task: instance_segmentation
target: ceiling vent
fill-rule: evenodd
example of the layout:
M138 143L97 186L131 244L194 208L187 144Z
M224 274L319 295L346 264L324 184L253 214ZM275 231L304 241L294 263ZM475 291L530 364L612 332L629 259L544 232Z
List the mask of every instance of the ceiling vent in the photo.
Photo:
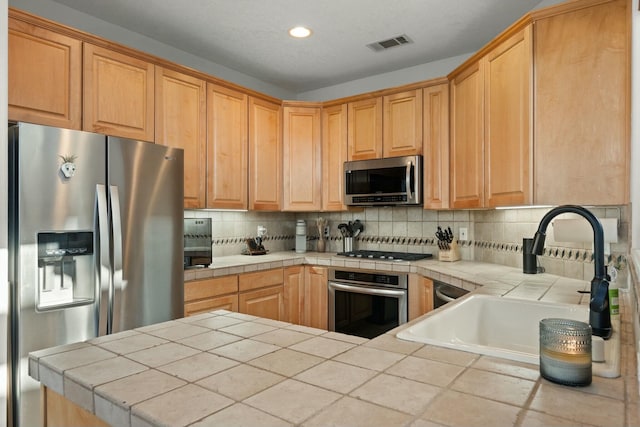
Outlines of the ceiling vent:
M405 34L397 36L392 38L368 44L366 46L373 50L377 52L385 50L394 47L413 43L413 41Z

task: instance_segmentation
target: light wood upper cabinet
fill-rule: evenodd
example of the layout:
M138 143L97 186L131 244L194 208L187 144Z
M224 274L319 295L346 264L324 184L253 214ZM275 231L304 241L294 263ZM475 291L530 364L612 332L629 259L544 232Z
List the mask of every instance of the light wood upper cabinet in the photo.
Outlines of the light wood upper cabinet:
M357 160L381 158L383 154L383 128L382 97L375 98L352 102L348 103L348 160Z
M347 104L343 104L324 108L322 114L322 170L323 174L322 183L322 189L323 193L322 202L322 211L342 211L347 210L347 206L343 203L344 191L344 178L343 165L347 158Z
M484 71L484 118L485 122L484 133L484 164L485 207L510 206L532 204L532 153L533 145L531 124L532 106L532 78L533 66L532 61L531 26L528 26L491 50L482 60Z
M322 206L322 200L321 125L321 111L320 107L289 106L285 105L283 109L283 126L284 130L283 139L283 167L284 197L283 210L290 211L320 211Z
M207 208L247 209L248 201L248 191L247 187L248 175L248 143L247 139L248 129L248 96L244 93L207 82L207 189L206 204Z
M449 86L447 82L429 87L423 89L423 124L424 146L424 209L449 209Z
M305 284L303 325L326 330L328 329L328 270L326 267L314 266L305 266Z
M451 107L450 142L450 187L451 207L459 209L483 207L484 195L484 176L483 141L484 118L483 103L483 70L478 60L454 77L450 84Z
M22 121L71 129L81 129L82 109L82 42L13 18L8 19L8 120Z
M206 85L204 81L185 74L163 68L158 66L156 70L155 82L156 86L155 131L156 143L164 145L184 149L184 207L188 209L205 208L206 158Z
M417 89L383 96L383 157L392 157L422 154L423 144L423 116L422 89Z
M282 110L281 105L249 96L249 210L256 210L279 211L282 206Z
M451 143L450 164L451 208L473 208L531 204L532 138L531 132L532 92L532 64L531 27L527 26L496 45L478 60L455 72L451 84Z
M84 43L83 73L84 83L83 130L146 141L154 141L154 65L142 60L91 44Z
M535 21L534 38L535 82L535 190L534 203L539 204L584 204L617 205L629 203L630 193L630 140L629 133L630 111L630 36L629 1L619 0L558 14Z

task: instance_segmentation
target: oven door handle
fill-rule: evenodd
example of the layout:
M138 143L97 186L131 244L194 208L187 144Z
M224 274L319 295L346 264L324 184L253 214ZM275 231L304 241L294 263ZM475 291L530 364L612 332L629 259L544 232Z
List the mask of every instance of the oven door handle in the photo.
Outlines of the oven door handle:
M384 289L372 288L342 284L334 282L329 282L328 284L329 288L343 291L363 294L380 296L395 297L399 298L405 296L407 290L398 290Z

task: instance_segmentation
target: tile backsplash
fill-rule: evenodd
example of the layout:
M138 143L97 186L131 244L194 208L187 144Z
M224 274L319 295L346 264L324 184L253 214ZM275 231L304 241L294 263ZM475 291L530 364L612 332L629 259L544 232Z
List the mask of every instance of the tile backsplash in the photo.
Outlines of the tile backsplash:
M185 217L212 217L213 257L240 254L246 246L245 239L256 236L258 224L267 227L265 246L271 252L293 250L295 245L295 224L297 219L305 219L307 226L307 250L315 250L318 234L316 219L322 217L328 220L330 235L325 249L330 252L342 252L342 239L338 224L359 219L364 225L364 230L356 239L353 249L382 250L408 252L433 253L436 257L438 249L435 234L438 226L451 228L457 239L461 227L467 228L468 240L460 243L461 259L487 262L522 268L522 238L533 236L541 219L550 208L520 208L516 209L435 211L414 207L395 207L391 208L367 208L357 212L323 213L280 213L192 210L185 211ZM547 272L566 277L589 280L593 277L592 244L586 243L554 242L552 226L548 228L544 255L538 257L538 264ZM618 206L589 208L598 218L616 218L618 222L618 242L611 244L611 253L607 256L606 263L615 265L620 271L618 282L622 287L627 280L626 258L629 251L629 230L630 206ZM560 218L569 218L572 214L565 214Z

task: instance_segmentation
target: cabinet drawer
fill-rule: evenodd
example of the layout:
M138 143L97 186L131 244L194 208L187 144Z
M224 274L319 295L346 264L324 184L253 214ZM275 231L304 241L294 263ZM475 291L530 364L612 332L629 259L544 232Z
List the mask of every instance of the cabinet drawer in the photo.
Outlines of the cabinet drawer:
M239 276L239 288L240 292L270 286L282 284L284 283L284 277L282 268L275 269L243 274Z
M190 316L215 310L223 309L225 310L237 312L238 310L238 295L235 294L218 297L205 299L185 304L184 309L184 316Z
M213 297L238 292L238 275L231 275L222 277L185 282L184 286L185 302L195 301L200 299Z

